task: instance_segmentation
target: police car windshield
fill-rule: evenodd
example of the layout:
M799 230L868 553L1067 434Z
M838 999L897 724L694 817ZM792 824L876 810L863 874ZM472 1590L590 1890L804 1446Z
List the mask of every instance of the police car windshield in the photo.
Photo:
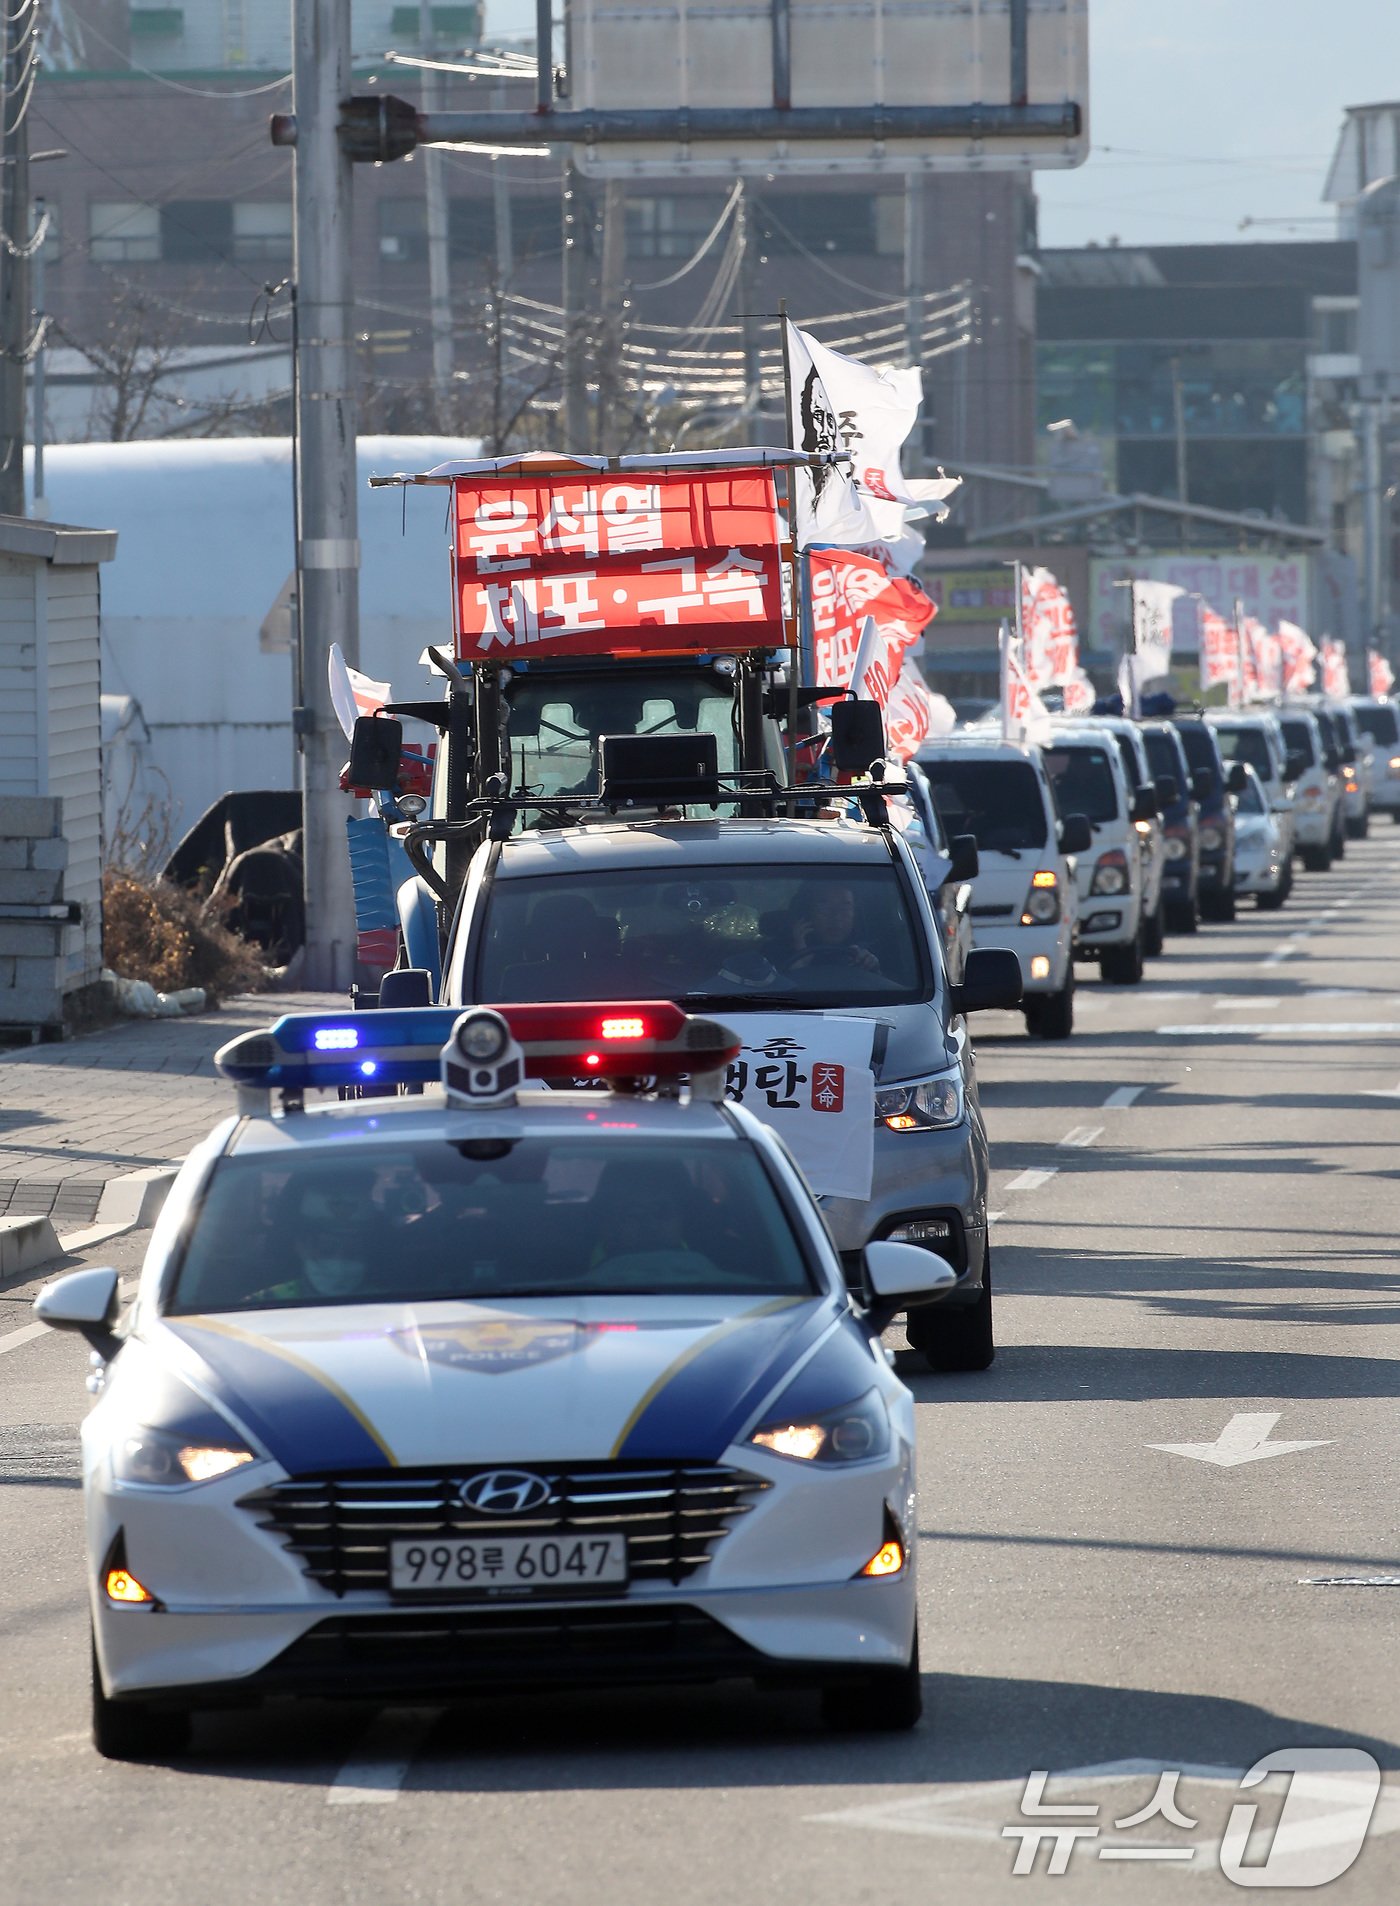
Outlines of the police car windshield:
M345 1304L581 1298L591 1295L805 1294L816 1288L781 1201L756 1154L745 1143L658 1138L615 1129L575 1141L522 1137L492 1158L501 1141L436 1141L358 1149L353 1161L310 1149L227 1157L214 1170L180 1263L167 1315Z
M1275 779L1273 762L1266 733L1262 729L1250 727L1229 728L1221 726L1216 729L1217 738L1223 757L1227 760L1238 760L1249 763L1264 780Z
M949 836L966 833L975 834L980 850L1009 852L1044 847L1047 837L1047 821L1040 780L1025 761L982 761L926 758L920 764L929 782L937 808Z
M1118 795L1108 756L1102 746L1044 747L1042 753L1061 817L1083 814L1091 823L1112 821L1119 818Z
M474 999L518 1002L669 998L694 1010L721 1009L726 1002L787 1004L806 1009L906 1003L931 997L934 981L927 951L895 866L887 861L874 867L839 863L690 865L682 878L655 867L600 870L596 873L497 879L492 885L484 923Z

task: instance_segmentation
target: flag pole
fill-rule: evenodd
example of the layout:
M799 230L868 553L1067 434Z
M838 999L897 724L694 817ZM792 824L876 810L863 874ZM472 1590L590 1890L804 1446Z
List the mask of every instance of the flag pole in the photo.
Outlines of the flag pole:
M1240 707L1244 705L1244 684L1245 680L1244 657L1244 635L1242 599L1237 596L1234 600L1234 620L1236 636L1236 663L1233 702L1233 706Z
M1009 699L1009 651L1010 633L1007 621L1003 616L999 629L1000 704L1002 739L1010 740ZM1015 566L1019 573L1019 563Z

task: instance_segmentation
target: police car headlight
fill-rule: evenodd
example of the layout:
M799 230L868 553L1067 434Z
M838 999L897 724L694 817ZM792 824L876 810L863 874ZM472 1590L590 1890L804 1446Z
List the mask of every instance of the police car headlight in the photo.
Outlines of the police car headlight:
M254 1453L231 1438L226 1444L215 1446L193 1444L175 1434L141 1427L121 1440L112 1457L113 1474L121 1482L160 1486L179 1486L210 1481L254 1460Z
M504 1053L510 1041L510 1030L505 1020L495 1012L485 1011L465 1015L458 1024L455 1033L455 1041L459 1051L465 1059L474 1064L488 1065L499 1059Z
M750 1444L796 1460L829 1464L840 1464L872 1460L886 1455L891 1441L888 1415L879 1393L873 1388L855 1403L819 1416L809 1416L794 1420L776 1417L749 1437Z
M1189 853L1189 845L1186 839L1177 835L1168 835L1165 841L1165 857L1169 860L1176 861L1186 858Z
M1212 852L1221 850L1224 844L1224 832L1220 827L1213 825L1207 825L1200 829L1199 840L1202 848Z
M880 1088L875 1093L876 1121L895 1131L922 1130L951 1127L959 1123L963 1116L963 1097L960 1076L950 1072L914 1083Z

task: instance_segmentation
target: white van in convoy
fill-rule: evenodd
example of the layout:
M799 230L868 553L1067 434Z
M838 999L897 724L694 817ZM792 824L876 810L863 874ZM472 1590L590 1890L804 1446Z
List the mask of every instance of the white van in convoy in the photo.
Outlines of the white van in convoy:
M1337 753L1324 736L1316 716L1308 709L1286 706L1277 715L1289 756L1290 777L1294 783L1295 849L1306 870L1325 871L1345 853L1345 829L1344 796Z
M1206 721L1213 730L1223 759L1227 763L1230 792L1236 798L1244 792L1243 781L1233 775L1236 762L1253 769L1279 829L1284 864L1282 900L1286 900L1293 885L1292 857L1296 847L1296 789L1288 771L1288 748L1277 714L1271 711L1247 712L1233 709L1207 712ZM1236 891L1252 891L1235 879Z
M1135 985L1143 978L1146 926L1144 906L1147 853L1134 823L1149 799L1156 814L1155 790L1135 805L1114 737L1086 721L1057 723L1041 750L1061 815L1081 814L1091 823L1091 848L1077 857L1078 918L1074 957L1098 962L1105 982Z
M1163 903L1163 889L1166 855L1166 841L1161 802L1141 726L1127 717L1096 716L1085 719L1082 727L1103 731L1113 737L1130 793L1133 825L1141 843L1142 875L1143 950L1148 957L1157 957L1163 950L1165 929Z
M1400 820L1400 705L1386 697L1352 697L1349 702L1357 724L1370 744L1370 764L1367 775L1371 811L1387 813L1395 820Z
M968 733L943 736L921 748L917 757L949 835L973 834L977 839L979 869L973 884L971 916L974 947L1006 947L1016 954L1022 971L1024 1017L1029 1034L1049 1039L1068 1038L1073 1026L1073 950L1077 908L1074 855L1091 846L1089 821L1080 815L1060 817L1039 749L990 736Z

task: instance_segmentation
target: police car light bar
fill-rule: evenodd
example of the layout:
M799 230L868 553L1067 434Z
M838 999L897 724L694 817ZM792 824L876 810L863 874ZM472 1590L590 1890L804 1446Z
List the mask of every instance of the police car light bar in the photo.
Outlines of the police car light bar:
M585 1077L601 1079L666 1078L720 1071L738 1055L739 1039L714 1021L690 1016L670 1001L506 1005L499 1007L415 1007L358 1013L284 1015L265 1031L245 1033L226 1044L214 1055L217 1069L236 1086L289 1094L360 1084L397 1085L436 1083L442 1076L443 1052L476 1016L500 1015L522 1052L527 1078Z

